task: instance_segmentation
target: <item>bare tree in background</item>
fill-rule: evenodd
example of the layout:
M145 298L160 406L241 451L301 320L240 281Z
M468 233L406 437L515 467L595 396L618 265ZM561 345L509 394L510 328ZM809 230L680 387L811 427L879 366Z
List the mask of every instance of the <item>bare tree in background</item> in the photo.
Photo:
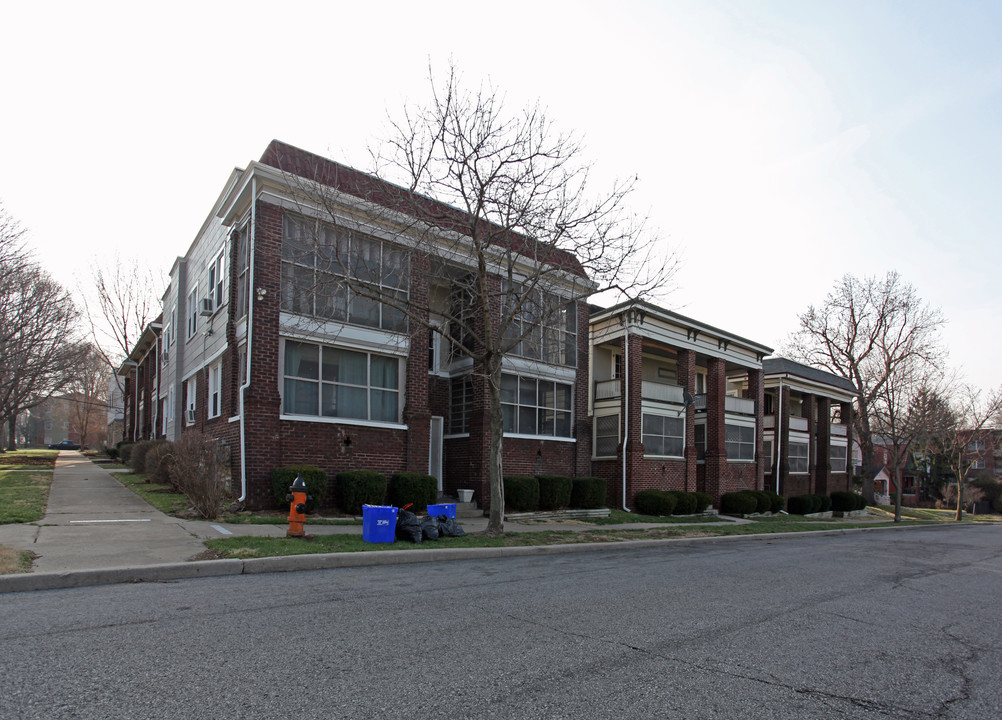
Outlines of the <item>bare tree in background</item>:
M135 259L123 259L117 253L104 263L91 265L91 288L81 290L94 348L111 371L117 384L121 381L114 372L132 350L146 326L156 318L160 311L159 299L163 290L161 279L146 265ZM92 294L94 299L86 300Z
M493 88L465 89L452 68L443 82L431 81L432 95L426 106L405 108L400 120L392 123L392 137L373 154L377 176L388 182L352 190L370 201L362 211L375 226L394 228L399 254L377 279L368 261L349 250L351 229L338 219L359 214L358 202L346 204L344 195L302 178L326 182L315 168L285 167L291 190L303 198L304 207L319 208L323 222L298 228L283 248L283 310L341 320L349 311L350 303L376 302L408 322L412 338L416 327L439 334L454 356L472 360L473 376L486 383L489 453L487 460L490 495L488 534L503 533L504 501L501 464L504 423L502 408L502 360L507 353L549 364L576 366L584 361L566 339L578 335L576 303L599 291L614 290L622 297L638 297L669 287L679 259L625 207L636 180L595 191L590 184L590 167L582 162L583 148L576 137L558 132L541 108L535 105L510 114ZM432 287L428 298L406 293L407 268L430 274ZM315 275L296 278L296 254L317 269Z
M107 424L106 420L108 408L108 367L105 359L99 350L91 342L80 345L79 358L72 381L67 388L70 398L70 412L71 428L79 434L81 445L86 447L98 441Z
M857 389L854 431L862 452L863 493L869 503L873 503L875 467L874 438L879 431L878 408L892 396L899 414L902 401L897 397L911 380L941 362L945 354L938 337L945 320L939 310L930 308L919 296L914 287L904 282L896 272L889 272L882 278L845 275L819 306L811 306L799 317L800 327L790 338L786 351L794 358L852 381Z

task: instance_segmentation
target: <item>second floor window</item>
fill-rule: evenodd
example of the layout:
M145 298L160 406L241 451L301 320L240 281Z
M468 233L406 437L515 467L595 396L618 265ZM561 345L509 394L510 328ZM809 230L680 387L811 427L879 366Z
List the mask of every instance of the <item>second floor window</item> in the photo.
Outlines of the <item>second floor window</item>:
M537 289L526 291L516 284L506 289L504 311L511 319L504 337L515 344L509 352L514 355L558 365L576 366L577 322L576 303L567 301L552 294Z
M501 397L504 432L514 434L571 437L572 423L572 386L564 383L504 374L501 383Z
M209 304L212 310L218 309L223 303L223 290L224 286L223 275L223 264L224 252L221 248L217 255L210 264L208 268L208 296Z
M809 454L809 447L807 443L799 443L791 442L788 449L789 471L792 474L804 474L808 472Z

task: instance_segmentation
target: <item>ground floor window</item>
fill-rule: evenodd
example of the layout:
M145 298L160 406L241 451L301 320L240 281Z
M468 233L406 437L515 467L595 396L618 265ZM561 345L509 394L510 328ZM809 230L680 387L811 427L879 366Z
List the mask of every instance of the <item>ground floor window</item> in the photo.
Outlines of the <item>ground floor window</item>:
M679 457L683 456L684 440L684 419L680 417L673 417L644 413L642 417L642 427L644 451L645 456L668 456Z
M290 340L286 340L283 361L283 413L290 415L301 415L389 422L399 422L401 397L399 372L401 363L398 358L358 351Z
M501 383L501 396L504 432L516 434L564 437L571 437L572 427L572 398L573 394L571 385L547 380L504 374Z
M846 472L847 453L847 446L832 444L830 447L830 457L831 471L837 473L842 473Z
M706 445L706 424L697 422L694 428L694 442L697 452L697 461L705 461Z
M807 443L797 443L791 442L788 449L789 465L789 472L792 474L804 474L808 472L809 448Z
M464 434L470 432L470 418L473 401L473 385L471 375L453 378L450 383L450 409L449 434Z
M741 425L725 424L725 448L729 461L753 461L755 457L755 427Z
M594 455L597 457L611 457L616 456L619 443L619 415L613 415L597 416L595 419L595 442Z

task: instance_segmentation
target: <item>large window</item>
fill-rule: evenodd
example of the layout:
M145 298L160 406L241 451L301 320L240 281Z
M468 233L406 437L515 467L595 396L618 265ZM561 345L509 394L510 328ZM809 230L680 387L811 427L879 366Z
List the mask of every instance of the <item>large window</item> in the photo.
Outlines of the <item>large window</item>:
M220 249L217 255L210 263L208 267L208 298L210 307L215 310L221 307L223 303L223 295L224 283L223 279L224 257L224 250Z
M473 401L473 387L471 375L453 378L450 383L450 411L449 434L464 434L470 432L470 417Z
M290 415L301 415L389 422L398 422L400 402L399 360L392 357L290 340L285 340L284 360L283 413Z
M509 352L514 355L559 365L572 366L576 364L577 321L576 304L540 290L527 291L519 285L507 286L504 306L506 315L511 317L511 322L507 325L505 338L516 343Z
M619 415L615 415L595 416L595 444L594 455L597 457L607 457L616 456L619 443L619 432L620 428Z
M235 318L245 317L248 311L249 287L249 253L250 227L249 223L235 233L235 238L237 249L236 263L237 267L236 302Z
M729 461L753 461L755 456L755 427L749 426L725 424L725 448Z
M407 330L407 319L403 312L375 298L391 298L400 305L407 302L409 262L403 249L360 233L287 214L284 220L282 255L281 307L284 311L398 332ZM349 276L353 279L354 289L348 287L346 280Z
M831 471L837 473L842 473L846 472L847 453L847 446L832 444L830 447L830 459Z
M208 399L207 410L209 418L219 417L221 410L221 363L218 361L208 367Z
M502 375L501 394L504 432L513 434L571 437L572 401L572 385L557 382L506 374Z
M644 413L642 417L642 439L645 456L663 456L682 457L684 448L684 419L680 417L673 417Z
M801 443L791 442L788 449L789 465L789 472L792 474L803 474L808 472L809 451L809 447L807 443Z

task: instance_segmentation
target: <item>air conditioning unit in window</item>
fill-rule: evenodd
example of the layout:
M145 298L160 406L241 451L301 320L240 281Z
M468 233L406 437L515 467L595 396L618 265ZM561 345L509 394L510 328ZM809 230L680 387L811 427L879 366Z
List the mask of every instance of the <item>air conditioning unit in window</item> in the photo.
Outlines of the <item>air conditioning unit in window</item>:
M198 313L202 316L211 316L214 312L214 304L212 298L204 298L201 300L200 313Z
M191 408L186 410L186 420L187 424L195 424L195 410Z

